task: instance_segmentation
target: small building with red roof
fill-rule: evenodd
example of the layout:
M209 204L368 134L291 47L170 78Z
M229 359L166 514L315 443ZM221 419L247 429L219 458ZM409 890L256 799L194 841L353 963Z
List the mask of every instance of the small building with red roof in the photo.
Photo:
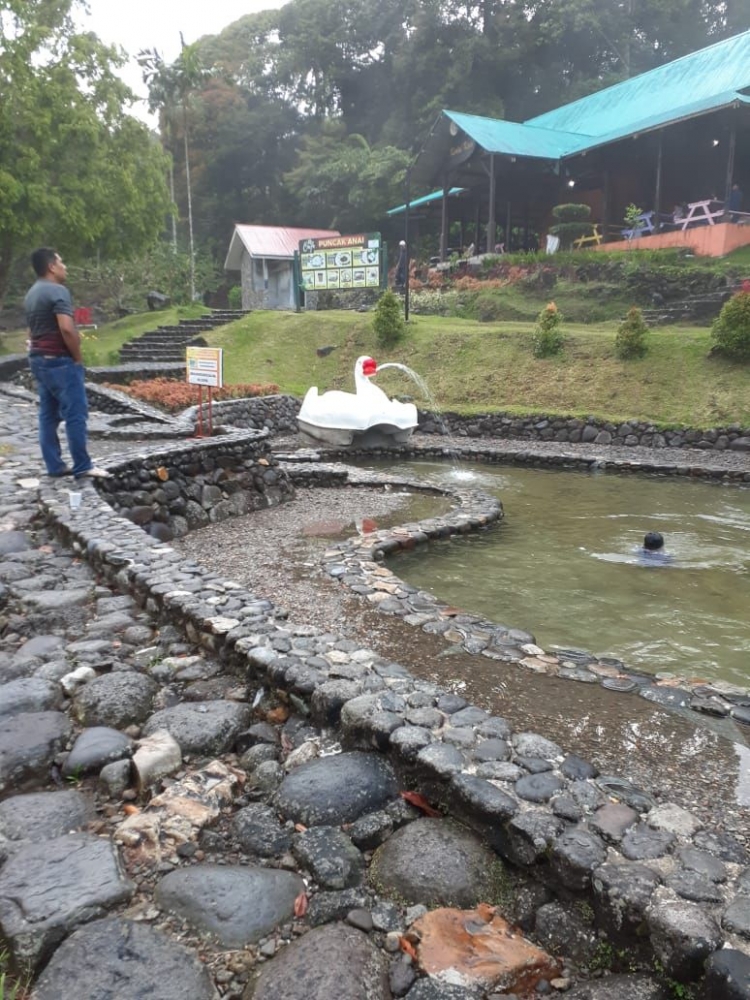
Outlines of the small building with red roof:
M340 232L332 230L236 224L225 262L225 270L239 272L241 276L242 309L296 309L295 288L294 254L299 251L300 241L310 238L322 238L339 236Z

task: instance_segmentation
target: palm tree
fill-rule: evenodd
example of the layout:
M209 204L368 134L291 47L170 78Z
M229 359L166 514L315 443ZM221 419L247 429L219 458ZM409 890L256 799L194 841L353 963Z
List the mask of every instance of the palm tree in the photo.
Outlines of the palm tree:
M188 217L191 299L195 300L195 259L189 148L188 103L191 93L207 79L211 73L202 65L196 44L186 45L181 33L182 50L176 61L169 66L157 50L142 50L138 56L138 62L142 69L144 81L149 89L149 108L152 112L159 111L164 143L171 147L175 118L181 112L183 133ZM176 249L176 220L173 212L172 219L172 235L173 245ZM170 180L172 199L174 203L174 169L170 165Z

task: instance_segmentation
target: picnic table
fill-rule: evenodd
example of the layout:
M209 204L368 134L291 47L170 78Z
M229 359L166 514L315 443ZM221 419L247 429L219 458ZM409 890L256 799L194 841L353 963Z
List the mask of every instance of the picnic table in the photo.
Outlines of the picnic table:
M652 234L655 230L655 219L656 211L650 211L641 213L636 219L632 228L622 229L621 234L624 239L628 240L645 235Z
M676 224L684 231L688 226L702 223L706 223L710 225L715 225L715 220L721 218L725 213L725 208L724 203L713 199L708 199L687 204L688 210L686 216Z

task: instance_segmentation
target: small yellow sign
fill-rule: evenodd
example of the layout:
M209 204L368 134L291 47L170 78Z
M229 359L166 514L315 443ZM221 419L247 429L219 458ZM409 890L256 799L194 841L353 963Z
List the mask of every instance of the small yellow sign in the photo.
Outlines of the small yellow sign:
M219 388L223 387L223 353L222 349L195 347L187 346L186 351L186 366L187 380L189 384Z

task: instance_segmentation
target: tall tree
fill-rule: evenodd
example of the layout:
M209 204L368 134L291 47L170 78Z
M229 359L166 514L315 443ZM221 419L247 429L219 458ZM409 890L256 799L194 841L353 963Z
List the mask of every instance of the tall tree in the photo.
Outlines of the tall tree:
M347 134L343 120L326 119L317 131L303 139L296 166L284 177L288 187L304 207L306 218L312 224L335 227L347 231L378 228L388 208L401 193L409 158L407 153L394 147L371 148L363 136L356 134Z
M143 72L144 80L149 88L149 106L151 111L160 111L163 131L168 141L173 138L175 131L175 121L179 116L184 148L184 162L188 216L189 252L191 263L191 296L195 299L195 254L189 138L189 98L211 74L203 66L197 44L186 46L183 41L182 51L173 64L167 64L157 50L143 50L137 58ZM175 225L173 220L173 239L176 243Z
M96 252L121 256L145 248L158 234L169 199L163 175L164 157L145 126L126 113L133 96L114 71L123 63L118 53L102 44L93 34L77 33L70 15L78 0L0 0L0 303L5 295L14 262L37 242L53 243L72 260Z

